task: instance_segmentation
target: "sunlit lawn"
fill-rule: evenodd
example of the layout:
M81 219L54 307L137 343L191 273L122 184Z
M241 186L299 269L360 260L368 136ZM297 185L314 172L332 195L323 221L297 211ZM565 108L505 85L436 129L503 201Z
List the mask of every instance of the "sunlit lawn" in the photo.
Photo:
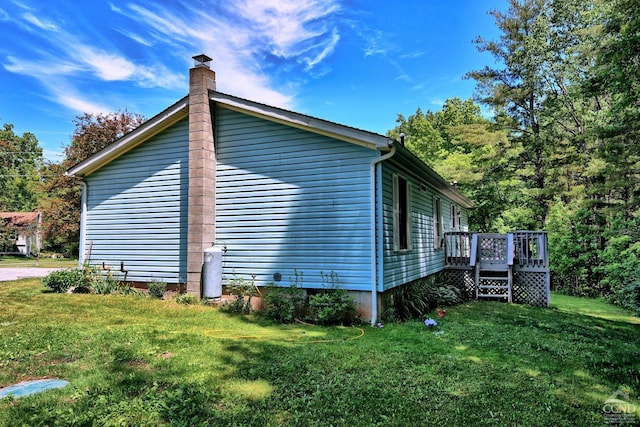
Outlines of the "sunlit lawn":
M0 425L212 425L292 425L397 426L422 425L455 426L468 425L583 426L606 425L602 405L617 391L628 394L631 401L638 403L640 392L640 324L630 313L599 302L554 295L552 310L488 302L471 303L449 309L436 330L429 330L420 322L386 325L382 328L328 328L299 324L285 326L269 324L253 317L235 317L205 306L181 306L172 301L160 301L136 297L44 293L37 279L0 283L0 387L34 378L63 378L71 383L66 388L13 400L0 400Z
M23 257L4 255L0 255L0 268L29 267L65 268L73 268L78 266L78 260L71 258L52 258L49 256L42 256L38 258L32 257L29 258Z

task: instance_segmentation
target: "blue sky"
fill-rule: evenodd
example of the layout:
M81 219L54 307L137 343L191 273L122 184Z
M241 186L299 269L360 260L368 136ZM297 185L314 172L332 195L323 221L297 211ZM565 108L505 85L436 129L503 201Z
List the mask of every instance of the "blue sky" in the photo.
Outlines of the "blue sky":
M74 128L72 121L77 114L128 110L150 118L188 93L188 70L193 64L192 56L203 52L212 57L219 91L382 134L394 127L397 114L411 115L417 108L438 110L445 99L456 96L465 99L473 95L474 82L462 78L466 72L493 64L491 55L478 52L472 41L477 35L496 40L499 35L488 10L506 10L506 0L420 0L411 1L355 0L171 0L142 1L6 0L0 4L0 123L13 123L16 133L31 132L36 135L48 159L58 162Z

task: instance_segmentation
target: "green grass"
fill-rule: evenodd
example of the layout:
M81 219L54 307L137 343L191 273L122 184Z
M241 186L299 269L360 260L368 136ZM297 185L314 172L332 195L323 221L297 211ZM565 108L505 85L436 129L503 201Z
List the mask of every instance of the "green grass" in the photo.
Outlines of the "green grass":
M30 258L6 255L2 255L0 258L0 268L11 267L35 267L58 268L74 268L78 266L78 259L66 258L53 258L42 256L39 259L35 258Z
M207 425L306 426L469 425L584 426L605 425L602 408L606 399L619 390L630 395L630 400L640 407L640 325L631 314L601 302L554 295L551 309L487 302L473 302L449 309L436 331L426 329L421 322L386 325L382 328L325 328L299 324L287 326L269 324L253 317L236 317L205 306L182 306L173 302L131 297L44 293L37 279L0 283L0 387L35 378L63 378L71 383L65 388L14 400L0 400L0 426L72 425Z

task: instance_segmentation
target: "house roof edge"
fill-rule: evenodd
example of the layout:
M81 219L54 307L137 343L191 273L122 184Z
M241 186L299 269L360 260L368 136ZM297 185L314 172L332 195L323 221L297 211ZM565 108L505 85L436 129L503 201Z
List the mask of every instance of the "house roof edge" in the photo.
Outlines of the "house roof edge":
M375 149L387 148L394 140L387 136L337 123L323 119L246 99L216 91L212 92L211 100L223 107L242 112L269 120L312 132L332 137L341 140Z
M422 174L420 178L428 178L425 182L425 184L429 185L448 197L453 201L466 208L474 208L475 204L468 197L461 193L458 189L448 182L430 166L421 160L407 148L397 143L398 152L397 156L402 158L404 165L410 164Z
M188 116L188 97L184 97L147 121L138 127L90 157L67 170L67 175L74 176L86 176L94 172L137 146L182 119Z

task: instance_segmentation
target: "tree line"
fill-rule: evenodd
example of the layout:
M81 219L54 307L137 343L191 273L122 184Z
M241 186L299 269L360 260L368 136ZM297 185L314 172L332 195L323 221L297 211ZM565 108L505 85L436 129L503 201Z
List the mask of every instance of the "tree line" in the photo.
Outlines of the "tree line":
M640 302L640 4L636 0L510 0L508 11L490 11L500 32L499 40L487 40L480 36L474 42L479 50L491 54L496 65L469 72L466 77L476 82L475 98L463 101L457 98L447 100L440 111L418 111L408 117L398 115L396 127L388 132L391 137L405 132L407 146L449 180L457 182L460 189L476 203L469 222L471 229L488 232L502 232L521 229L546 229L549 233L550 255L553 288L573 295L604 296L614 303L637 308Z

